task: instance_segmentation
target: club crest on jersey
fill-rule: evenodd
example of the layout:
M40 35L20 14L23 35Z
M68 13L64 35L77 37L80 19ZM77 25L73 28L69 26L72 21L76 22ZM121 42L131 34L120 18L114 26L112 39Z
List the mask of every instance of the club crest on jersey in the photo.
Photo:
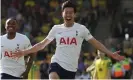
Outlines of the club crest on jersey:
M73 38L67 37L68 38L61 37L60 40L60 45L64 44L65 45L74 45L72 44L77 45L77 41L76 38L72 37Z
M78 36L78 31L76 31L76 36Z
M19 49L19 45L21 44L17 44L16 51L20 50Z

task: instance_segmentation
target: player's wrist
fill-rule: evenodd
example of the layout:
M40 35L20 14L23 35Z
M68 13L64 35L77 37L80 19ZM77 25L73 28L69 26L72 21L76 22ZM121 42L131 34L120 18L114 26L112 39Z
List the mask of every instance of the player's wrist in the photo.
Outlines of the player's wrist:
M25 56L26 55L26 51L24 49L23 51L22 49L21 54Z
M108 53L108 54L109 57L113 57L114 56L113 53Z
M24 56L29 55L27 54L32 53L32 51L28 49L27 50L23 50L22 53Z

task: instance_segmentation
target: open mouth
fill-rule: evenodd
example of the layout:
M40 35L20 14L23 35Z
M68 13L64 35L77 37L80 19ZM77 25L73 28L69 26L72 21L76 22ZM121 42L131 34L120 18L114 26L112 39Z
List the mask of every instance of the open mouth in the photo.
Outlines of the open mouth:
M70 18L66 18L67 21L70 21L72 19Z
M8 32L9 31L12 31L16 29L13 27L7 27Z
M9 27L8 30L13 30L13 28L11 27Z

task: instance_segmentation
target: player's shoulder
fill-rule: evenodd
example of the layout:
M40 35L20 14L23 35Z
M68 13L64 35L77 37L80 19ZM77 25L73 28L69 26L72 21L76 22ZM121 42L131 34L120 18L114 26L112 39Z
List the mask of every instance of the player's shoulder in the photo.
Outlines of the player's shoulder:
M58 25L54 25L53 28L61 28L65 25L63 24L56 24Z
M0 39L3 39L1 40L8 38L6 36L8 35L6 34L3 35L2 36L1 34Z
M55 25L51 28L53 29L51 30L58 31L63 28L64 28L64 24L57 24L59 25Z
M20 39L21 38L23 40L29 40L29 38L25 35L20 33L16 33L16 37Z
M75 26L82 27L80 28L85 28L86 26L79 23L76 23L75 21Z
M1 34L0 38L6 37L8 35L6 34L2 35Z
M23 34L17 32L16 35L16 37L22 37L26 38L27 36Z
M76 28L84 31L86 28L87 27L79 23L76 23L74 24Z

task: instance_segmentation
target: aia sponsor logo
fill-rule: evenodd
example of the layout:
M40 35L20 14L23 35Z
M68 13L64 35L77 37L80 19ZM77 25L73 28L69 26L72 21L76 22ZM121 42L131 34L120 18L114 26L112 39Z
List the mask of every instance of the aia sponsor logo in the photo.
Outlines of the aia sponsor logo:
M75 37L69 38L71 37L63 38L65 37L61 37L60 40L60 45L74 45L72 44L77 45L77 41Z
M9 51L5 51L4 53L4 57L12 57L13 54L12 51L7 52Z

